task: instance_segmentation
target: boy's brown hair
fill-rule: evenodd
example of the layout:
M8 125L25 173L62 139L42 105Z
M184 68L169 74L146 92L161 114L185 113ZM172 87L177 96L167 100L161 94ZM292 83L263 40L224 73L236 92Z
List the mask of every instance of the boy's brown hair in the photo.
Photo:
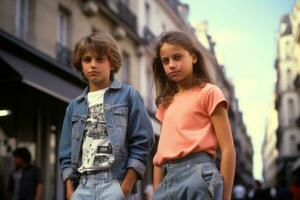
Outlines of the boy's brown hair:
M72 58L72 66L78 71L82 74L83 78L87 81L86 77L84 76L81 61L82 63L82 58L86 51L94 51L100 56L106 55L108 58L112 69L113 69L110 74L110 80L112 81L114 78L114 74L118 72L121 66L122 59L121 58L121 54L116 42L113 38L113 37L108 34L100 32L95 32L81 39L76 43Z

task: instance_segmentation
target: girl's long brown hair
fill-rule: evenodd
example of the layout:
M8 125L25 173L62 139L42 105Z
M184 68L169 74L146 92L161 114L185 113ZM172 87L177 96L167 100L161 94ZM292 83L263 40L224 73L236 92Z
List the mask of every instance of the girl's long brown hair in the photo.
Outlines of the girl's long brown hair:
M176 83L168 78L164 70L163 64L162 64L160 56L160 50L163 44L166 43L173 45L176 45L181 47L190 53L196 55L197 61L193 66L193 74L195 79L190 87L196 86L198 84L206 82L211 82L211 79L206 68L205 62L202 54L198 48L196 47L195 43L192 39L192 37L185 33L178 31L168 31L170 32L165 32L161 34L158 41L155 46L156 56L154 57L152 67L154 75L154 80L157 97L156 98L156 105L158 106L161 104L164 108L168 107L172 100L174 95L178 92L178 88Z

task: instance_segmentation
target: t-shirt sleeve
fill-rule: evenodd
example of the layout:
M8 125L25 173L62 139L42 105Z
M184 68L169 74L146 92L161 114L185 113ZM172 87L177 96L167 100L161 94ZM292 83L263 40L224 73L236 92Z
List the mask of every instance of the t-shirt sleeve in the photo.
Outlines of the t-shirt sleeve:
M155 117L161 122L163 121L165 111L161 103L158 107Z
M222 92L218 87L214 86L210 87L212 88L209 88L206 95L206 99L205 103L207 111L209 116L211 116L215 110L217 106L217 105L222 104L226 110L227 108L228 110L228 102L225 98Z

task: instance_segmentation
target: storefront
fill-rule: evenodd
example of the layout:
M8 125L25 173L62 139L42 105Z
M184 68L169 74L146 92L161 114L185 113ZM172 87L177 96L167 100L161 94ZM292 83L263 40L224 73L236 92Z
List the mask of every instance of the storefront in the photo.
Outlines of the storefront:
M45 188L44 199L63 199L63 186L58 171L57 154L58 142L63 119L66 107L69 101L81 93L84 84L73 70L62 65L55 60L51 58L23 42L4 32L0 31L0 89L1 93L0 98L0 154L1 160L0 167L5 181L11 169L11 152L17 147L24 146L28 148L32 154L33 162L40 167L42 174Z

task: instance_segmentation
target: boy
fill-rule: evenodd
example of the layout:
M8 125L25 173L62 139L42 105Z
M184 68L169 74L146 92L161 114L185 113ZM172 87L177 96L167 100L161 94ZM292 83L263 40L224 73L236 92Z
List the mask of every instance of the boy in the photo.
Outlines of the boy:
M114 79L114 75L119 69L121 65L121 56L118 48L112 37L103 33L94 33L82 39L76 44L73 56L73 65L83 76L88 83L88 87L84 90L82 94L71 102L67 108L62 130L59 149L59 159L63 177L66 187L66 197L74 199L124 199L128 198L137 179L142 178L145 172L148 158L154 142L154 137L151 122L144 106L138 92L128 85L122 83ZM79 185L74 192L73 185L78 182Z

